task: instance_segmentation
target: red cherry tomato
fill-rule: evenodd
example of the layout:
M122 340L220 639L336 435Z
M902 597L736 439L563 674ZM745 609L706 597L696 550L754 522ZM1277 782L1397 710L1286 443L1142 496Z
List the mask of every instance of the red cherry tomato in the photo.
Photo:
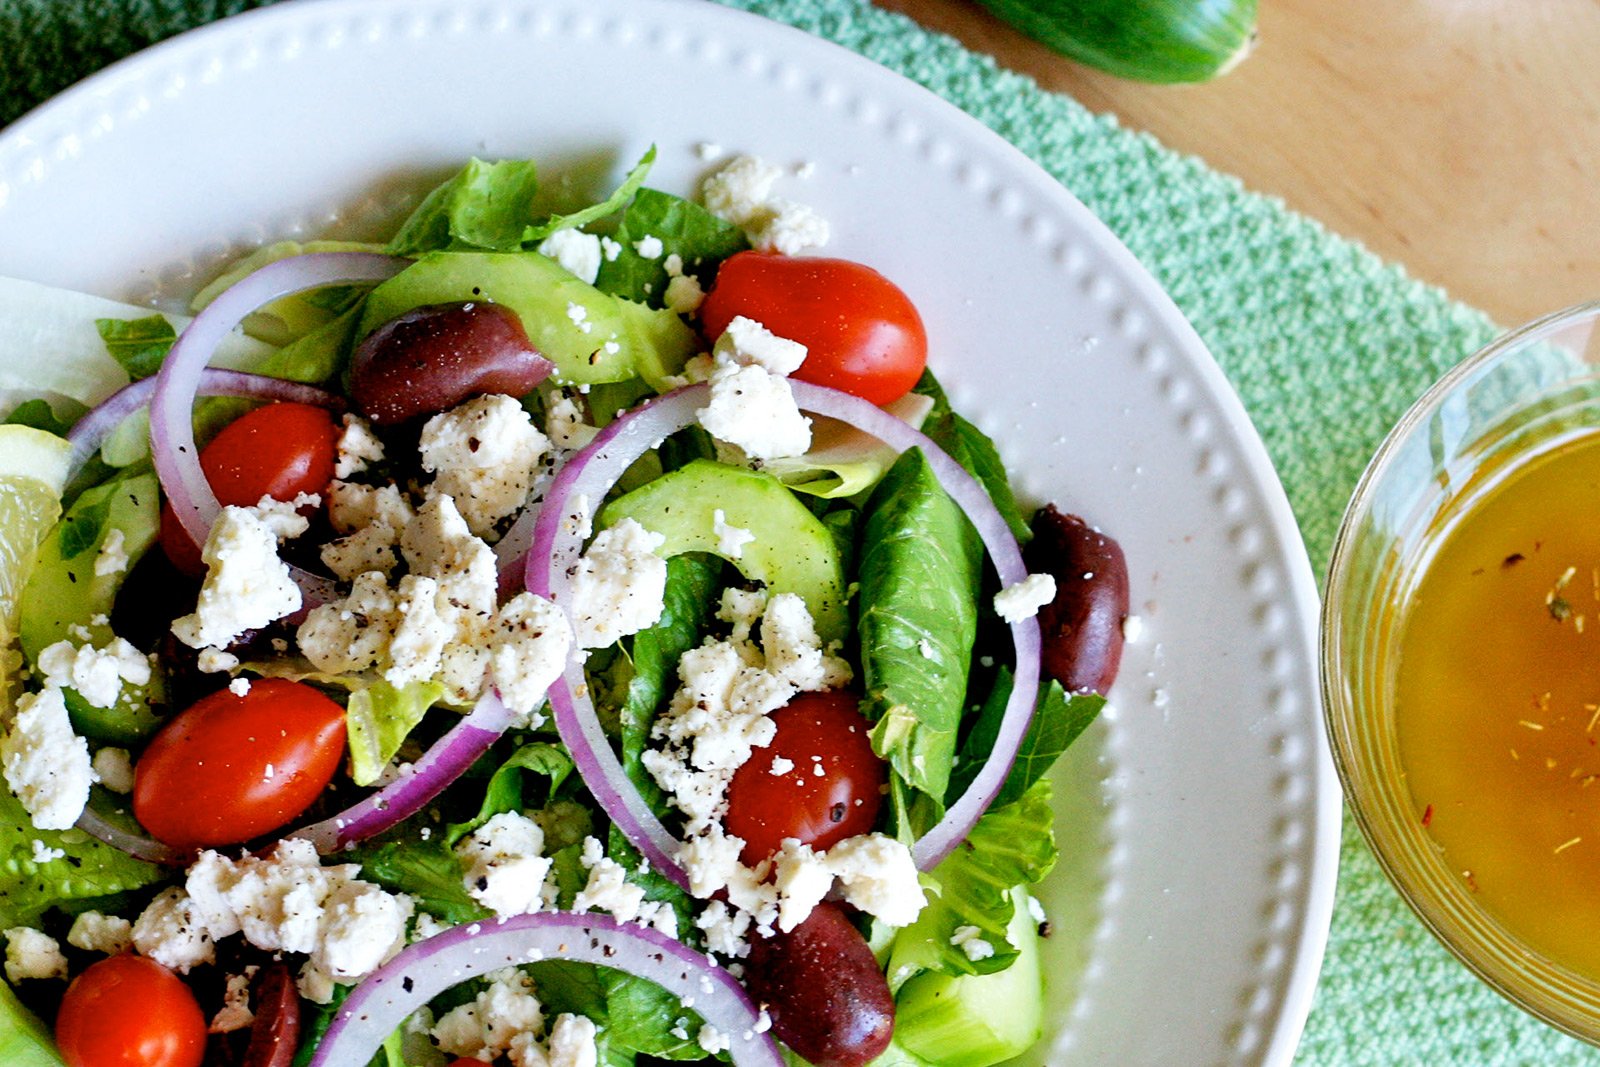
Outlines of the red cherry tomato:
M333 476L340 428L328 411L311 405L283 401L256 408L223 428L201 452L200 465L221 505L253 506L264 496L287 501L302 493L325 494ZM198 575L205 571L198 548L179 524L169 506L162 508L161 545L171 561L185 572Z
M69 1067L200 1067L205 1052L207 1025L191 990L166 968L146 958L125 954L100 960L86 969L66 990L56 1021L55 1036L62 1056Z
M876 824L888 767L871 749L868 724L857 708L857 698L843 690L800 694L771 715L778 731L770 746L755 749L749 761L736 772L730 786L726 829L746 842L740 861L751 867L776 852L785 838L794 838L820 851L846 838L870 832ZM783 773L772 773L775 760Z
M226 688L201 699L166 724L153 738L136 764L133 804L136 817L154 837L176 848L211 847L244 842L281 827L305 811L334 777L345 750L344 709L318 691L304 684L280 679L258 679L243 697Z
M850 261L745 251L724 261L700 312L707 337L714 341L739 314L761 323L773 333L806 345L808 356L792 377L848 392L882 406L905 395L919 380L926 363L927 341L922 319L906 294L876 270Z

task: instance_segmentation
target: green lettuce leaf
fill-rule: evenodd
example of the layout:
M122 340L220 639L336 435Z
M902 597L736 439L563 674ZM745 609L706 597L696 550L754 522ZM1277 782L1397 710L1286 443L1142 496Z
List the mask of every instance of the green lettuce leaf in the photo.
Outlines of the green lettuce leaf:
M608 198L575 212L563 215L552 215L542 223L526 226L522 236L524 244L533 244L562 229L580 228L622 209L639 191L656 157L656 147L652 145L630 171L621 184Z
M700 1060L706 1056L695 1039L702 1021L698 1015L684 1008L677 998L654 984L614 969L559 961L545 961L524 968L533 978L547 1017L563 1013L585 1014L601 1028L603 1041L607 1046L604 1062L627 1063L640 1054L672 1060ZM687 1040L672 1035L671 1030L681 1025Z
M968 669L977 627L977 603L981 573L981 545L970 523L941 487L920 451L913 448L896 461L866 504L859 572L859 633L865 693L862 708L871 722L873 749L891 764L895 772L918 791L942 803L948 785L965 698Z
M898 933L891 949L887 973L894 990L915 975L927 971L951 975L992 973L1006 968L1018 953L1005 934L1015 912L1012 887L1035 884L1052 870L1058 856L1052 827L1051 788L1048 779L1040 779L1015 803L990 809L974 827L967 840L925 878L929 902L915 922ZM976 926L979 936L995 951L986 958L972 960L964 949L952 943L959 928Z
M1068 695L1053 678L1041 687L1036 711L1021 745L1015 762L992 806L1002 806L1018 799L1037 781L1045 775L1056 760L1092 723L1106 703L1104 696L1092 693ZM992 751L1006 704L1012 691L1012 676L1008 668L1000 668L993 691L979 712L961 748L957 767L952 775L947 800L952 803L966 790Z
M35 926L46 909L84 898L99 897L143 887L158 881L166 875L159 867L131 858L121 851L87 836L81 830L51 831L35 829L23 806L8 789L0 789L0 928L23 925ZM49 848L62 850L62 856L40 864L33 859L35 840Z
M87 410L77 404L77 414L71 418L59 416L50 402L42 399L32 399L20 404L2 421L6 424L24 425L60 436L65 437L75 422ZM69 402L63 406L70 406Z
M419 908L449 923L458 924L488 918L491 913L471 898L465 887L462 868L456 856L435 832L428 841L417 840L414 829L407 837L390 839L377 844L364 844L341 855L340 861L361 864L361 878L374 882L391 891L408 893L416 899Z
M443 686L435 682L412 682L401 688L379 681L351 694L347 702L346 722L351 778L359 786L371 785L398 751L406 738L443 694Z
M63 1063L48 1029L33 1013L23 1006L9 986L0 981L0 1062L9 1067L60 1067Z
M547 742L534 742L520 747L494 772L485 791L484 799L477 814L465 822L451 824L446 828L445 841L452 847L496 815L509 812L519 812L548 803L574 768L573 760L563 749ZM543 801L536 801L525 791L527 774L549 780Z
M659 308L663 306L663 296L670 279L664 266L667 255L678 254L687 272L696 275L707 286L721 260L750 247L741 230L688 200L652 189L640 189L627 209L613 237L622 245L617 259L603 262L595 286L609 293ZM662 255L648 259L639 254L635 243L652 236L662 241Z
M538 188L536 168L532 161L487 162L473 158L454 176L431 192L408 218L386 248L391 255L411 255L448 248L455 242L476 248L503 251L520 250L525 230L534 213L534 203Z
M1019 542L1026 543L1031 537L1031 532L1015 499L1004 465L994 444L982 431L952 409L943 390L931 372L925 371L913 392L932 398L934 405L921 426L922 431L980 482Z
M124 369L132 380L138 380L155 375L176 339L177 333L165 317L158 314L134 320L100 318L95 320L96 327L109 353Z

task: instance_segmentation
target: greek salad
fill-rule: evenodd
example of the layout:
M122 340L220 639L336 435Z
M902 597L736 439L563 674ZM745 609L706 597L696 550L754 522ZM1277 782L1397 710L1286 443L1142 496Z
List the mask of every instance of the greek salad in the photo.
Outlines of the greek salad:
M177 316L0 279L0 319L13 320L0 428L0 621L6 626L0 804L0 1059L9 1065L594 1067L686 1061L983 1067L1021 1055L1042 1033L1046 915L1030 890L1056 863L1048 768L1097 716L1117 669L1128 615L1127 570L1116 542L1076 516L1018 505L993 442L952 408L927 364L928 336L916 306L879 267L825 256L830 222L788 195L809 176L747 155L713 160L694 198L648 187L653 148L608 197L585 204L526 161L470 162L422 201L387 243L273 243L232 265Z

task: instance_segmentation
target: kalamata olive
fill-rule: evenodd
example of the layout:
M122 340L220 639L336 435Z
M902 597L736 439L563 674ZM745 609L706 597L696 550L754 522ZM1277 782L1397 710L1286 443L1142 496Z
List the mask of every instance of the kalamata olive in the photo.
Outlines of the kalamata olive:
M1069 692L1106 692L1116 677L1124 645L1123 625L1129 610L1129 584L1125 556L1116 541L1090 527L1082 519L1047 505L1035 515L1032 525L1034 536L1024 552L1029 571L1053 575L1058 593L1038 614L1042 637L1042 668Z
M290 1067L299 1043L300 1023L300 999L295 985L284 962L275 962L263 966L252 983L253 1019L249 1044L241 1067Z
M476 395L497 392L521 397L548 376L551 366L531 343L518 316L506 307L485 301L421 306L381 325L359 343L351 361L351 394L357 409L377 425L391 425L447 410Z
M790 932L753 940L745 972L746 986L754 999L765 1006L772 1020L772 1033L815 1067L859 1067L878 1057L889 1045L893 1031L895 1002L867 942L838 905L824 902Z

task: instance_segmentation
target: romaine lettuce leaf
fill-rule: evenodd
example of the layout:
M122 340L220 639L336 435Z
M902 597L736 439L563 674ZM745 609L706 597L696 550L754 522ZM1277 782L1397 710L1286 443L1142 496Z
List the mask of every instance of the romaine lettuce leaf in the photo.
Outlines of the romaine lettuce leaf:
M1005 969L1018 953L1005 934L1015 912L1012 887L1033 884L1046 876L1056 863L1057 853L1052 824L1051 789L1048 779L1039 779L1017 802L991 809L977 822L966 841L925 878L929 902L915 922L898 933L891 949L887 972L892 988L897 990L910 978L927 970L947 974L986 974ZM976 960L955 943L958 929L971 926L993 950L993 954Z
M959 508L942 489L920 450L912 449L895 462L866 505L859 570L859 634L865 694L862 708L873 725L873 747L911 787L941 803L948 785L965 698L968 669L976 632L982 554L977 534Z
M451 847L497 814L522 811L527 808L538 807L554 798L556 792L574 768L573 759L562 749L547 742L535 742L519 747L491 776L477 815L465 822L452 824L446 829L445 840ZM524 791L528 774L545 777L549 783L542 801L534 802L529 794Z
M1016 501L996 446L982 431L952 409L943 390L930 371L925 372L913 391L932 398L934 403L920 429L981 483L1019 542L1026 543L1031 537L1031 532Z
M96 326L109 354L119 363L133 380L149 377L157 372L177 337L176 331L166 318L160 315L154 315L134 320L102 318L96 320Z
M1018 799L1049 770L1056 760L1096 718L1106 702L1104 696L1092 693L1067 695L1059 683L1052 679L1041 687L1036 711L1006 780L991 806L998 807ZM1012 687L1012 676L1008 668L1000 668L993 690L981 709L961 747L956 769L952 775L947 800L952 803L964 792L990 755Z
M522 235L523 244L531 245L562 229L579 228L610 215L623 208L639 191L656 157L656 148L653 144L634 166L616 190L607 198L578 211L563 215L552 215L542 223L527 226Z
M410 733L444 692L443 686L435 682L412 682L399 689L381 680L367 687L352 692L347 702L345 715L351 777L356 785L365 786L374 783Z
M669 279L664 263L669 255L677 254L687 270L709 286L713 267L727 257L750 247L741 230L688 200L652 189L639 189L613 236L622 246L616 260L603 262L595 285L603 291L658 308L663 306L663 298ZM644 258L635 245L649 236L660 240L663 252L654 258Z
M361 877L394 892L404 892L415 898L419 908L449 923L456 924L488 918L491 913L471 898L464 884L462 867L456 856L436 834L428 841L418 840L413 829L407 837L390 838L379 843L366 843L341 855L340 861L361 864Z
M410 255L445 249L457 242L474 248L501 251L521 249L525 230L533 217L538 184L535 164L531 161L486 162L473 157L456 175L431 192L408 218L386 248L391 255Z
M138 860L75 829L56 832L35 829L24 808L9 789L0 789L0 928L35 924L46 909L75 900L108 895L153 884L165 875L159 867ZM63 852L63 856L40 863L34 860L34 841Z

